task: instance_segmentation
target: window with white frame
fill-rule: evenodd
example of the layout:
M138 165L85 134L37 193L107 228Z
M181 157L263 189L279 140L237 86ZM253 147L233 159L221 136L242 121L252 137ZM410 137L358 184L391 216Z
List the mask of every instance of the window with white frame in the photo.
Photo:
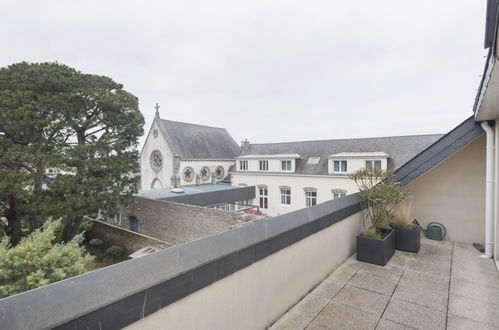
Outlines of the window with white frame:
M364 163L366 163L366 169L376 168L377 169L381 169L381 160L368 160Z
M248 170L248 161L241 161L239 162L240 168L240 170Z
M259 207L262 209L268 209L268 188L266 187L260 187L259 190Z
M333 161L333 172L341 172L346 173L347 171L347 161L345 160L337 160Z
M333 190L332 191L333 199L335 199L346 196L346 192L347 193L345 190L335 189Z
M281 161L281 167L283 171L291 171L292 169L292 165L291 160L287 160L285 161Z
M281 195L281 205L290 205L291 203L291 192L290 188L282 188L280 189Z
M268 169L268 161L266 160L263 160L259 161L259 167L260 171L267 171Z
M317 191L305 191L305 201L306 207L310 207L316 205L317 203Z

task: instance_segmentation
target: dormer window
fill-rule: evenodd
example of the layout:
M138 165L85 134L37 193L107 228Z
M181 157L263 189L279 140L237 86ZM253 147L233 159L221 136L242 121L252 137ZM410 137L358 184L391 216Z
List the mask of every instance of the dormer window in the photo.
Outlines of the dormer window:
M281 167L282 171L291 171L292 169L292 165L291 160L287 160L285 161L281 161Z
M368 160L364 163L366 163L366 169L376 168L377 169L381 169L381 160Z
M240 168L240 170L248 170L248 161L241 161L239 162Z
M347 171L347 161L345 160L337 160L333 161L333 172L344 173L348 172Z
M263 160L259 161L259 167L260 171L267 171L268 169L268 161L266 160Z

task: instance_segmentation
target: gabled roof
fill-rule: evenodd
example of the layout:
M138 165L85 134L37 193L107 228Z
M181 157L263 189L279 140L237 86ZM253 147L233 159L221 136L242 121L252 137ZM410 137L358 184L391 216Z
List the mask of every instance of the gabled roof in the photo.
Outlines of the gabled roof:
M436 166L473 141L477 138L481 136L484 132L479 123L475 122L473 115L443 136L434 143L424 150L416 155L402 166L396 171L396 180L402 185L407 185L421 176L432 168Z
M327 162L330 155L346 152L357 152L361 153L382 151L390 155L390 168L396 169L432 144L444 135L439 134L433 135L425 135L403 136L368 138L346 139L327 140L292 142L259 144L250 144L247 150L242 151L241 156L252 155L287 154L295 153L301 155L301 159L297 160L296 169L296 174L323 175L328 175ZM316 164L308 164L309 157L320 157L320 161Z
M233 159L239 155L241 151L238 145L226 130L227 129L172 121L168 120L159 119L161 124L169 138L168 139L176 153L184 159Z

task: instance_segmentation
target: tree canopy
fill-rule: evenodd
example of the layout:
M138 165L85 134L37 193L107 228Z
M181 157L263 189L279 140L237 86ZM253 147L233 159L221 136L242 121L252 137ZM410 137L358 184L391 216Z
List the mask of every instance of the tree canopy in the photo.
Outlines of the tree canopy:
M138 188L139 173L137 145L138 139L143 133L144 120L138 108L138 98L124 90L122 85L107 77L82 73L70 67L56 63L29 63L23 62L0 69L0 181L0 215L7 219L6 231L14 245L20 241L23 227L34 231L47 217L61 218L64 224L62 239L68 241L75 236L84 216L94 214L100 209L114 210L120 205L128 203Z
M21 240L19 244L12 248L7 237L3 237L0 241L0 298L18 293L48 284L70 277L85 273L89 264L94 259L84 252L84 248L79 245L83 239L83 234L79 234L67 243L54 243L56 236L57 229L61 225L60 221L47 220L41 228L35 230L30 234Z

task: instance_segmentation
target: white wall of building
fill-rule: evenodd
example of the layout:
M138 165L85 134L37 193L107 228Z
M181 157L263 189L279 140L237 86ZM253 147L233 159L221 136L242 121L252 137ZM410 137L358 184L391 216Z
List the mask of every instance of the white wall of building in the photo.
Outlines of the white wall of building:
M218 166L222 166L224 170L224 174L222 179L226 177L229 171L230 166L236 165L234 160L182 160L180 163L179 174L181 178L180 185L191 185L196 184L196 180L194 176L192 181L186 181L183 174L185 169L189 167L193 169L195 173L201 177L200 172L203 167L207 167L210 171L210 176L205 180L201 179L199 183L212 183L212 177L215 173L215 171ZM218 179L214 181L219 181Z
M170 187L171 183L171 177L173 173L173 154L162 133L159 126L159 122L155 119L150 130L140 155L141 179L141 189L152 189L153 181L157 178L161 183L162 188ZM151 155L155 150L159 150L161 152L163 159L163 163L162 168L158 171L153 170L151 166ZM158 133L156 138L154 136L154 132L156 129ZM158 187L157 182L156 183L156 187Z
M333 162L336 161L347 161L347 172L344 174L352 174L363 168L366 168L366 161L381 161L381 168L385 170L387 169L387 159L385 158L374 158L370 159L354 158L345 158L341 159L337 158L339 159L329 159L328 162L328 173L333 174L334 174L334 169Z
M263 213L273 216L283 214L306 207L305 200L305 188L313 188L317 189L317 204L333 199L333 190L345 190L347 195L359 191L355 182L346 176L316 176L308 175L288 174L244 173L238 172L232 174L232 185L237 186L244 185L257 186L256 197L252 204L258 205L259 197L259 186L268 186L268 210L262 209ZM280 187L285 186L290 187L291 193L291 205L281 205L281 194Z
M263 161L268 161L268 168L267 172L279 172L290 173L295 172L296 159L260 159ZM237 163L237 169L239 172L241 168L240 161L247 161L248 165L247 171L260 171L260 160L258 159L239 159ZM292 166L290 171L283 171L281 162L287 160L291 161L291 166Z

